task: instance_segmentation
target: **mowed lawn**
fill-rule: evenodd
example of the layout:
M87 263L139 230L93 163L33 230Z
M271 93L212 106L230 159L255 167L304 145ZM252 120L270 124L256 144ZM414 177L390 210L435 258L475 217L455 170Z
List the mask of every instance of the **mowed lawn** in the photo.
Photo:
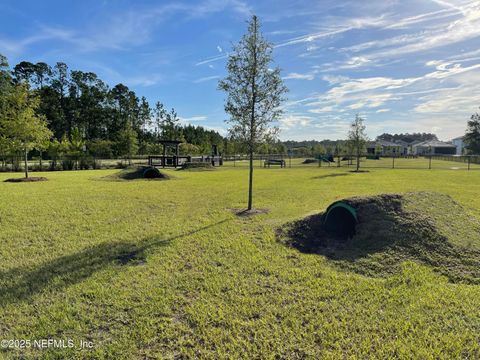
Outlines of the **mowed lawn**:
M238 358L390 358L455 359L480 357L480 286L450 283L427 267L405 262L401 272L386 278L369 278L341 269L322 255L301 253L278 242L275 233L283 224L323 210L334 200L357 195L428 190L449 194L474 217L480 218L480 171L448 170L404 170L372 169L367 173L350 173L347 169L307 167L255 169L254 207L271 209L269 213L249 218L237 218L230 209L245 207L248 171L245 166L233 167L229 164L221 169L201 172L167 171L176 179L164 181L107 181L100 179L119 170L42 173L50 181L35 183L0 183L0 339L73 339L76 345L82 340L93 342L93 348L0 349L0 358L101 359ZM22 174L0 174L2 180Z

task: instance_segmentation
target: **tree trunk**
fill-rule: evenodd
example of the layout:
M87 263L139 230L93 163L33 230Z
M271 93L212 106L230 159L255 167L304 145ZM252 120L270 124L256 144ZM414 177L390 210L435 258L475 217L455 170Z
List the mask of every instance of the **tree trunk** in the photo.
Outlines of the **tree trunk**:
M253 19L254 23L253 60L253 68L251 89L252 93L251 117L250 122L250 138L249 155L250 159L249 170L249 188L248 205L247 209L252 210L253 181L253 157L255 137L255 115L256 93L256 84L257 56L256 40L257 30L257 19L254 15Z
M25 163L25 178L28 178L28 152L26 147L25 149L25 155L24 159Z
M359 171L360 163L360 152L358 148L357 150L357 160L356 169L357 173Z
M248 201L248 205L247 209L250 210L252 209L252 205L253 185L253 147L250 148L249 161L249 188Z

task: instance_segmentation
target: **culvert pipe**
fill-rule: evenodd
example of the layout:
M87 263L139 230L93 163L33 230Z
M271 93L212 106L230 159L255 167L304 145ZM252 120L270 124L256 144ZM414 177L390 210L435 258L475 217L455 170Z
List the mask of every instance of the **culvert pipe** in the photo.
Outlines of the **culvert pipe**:
M325 231L331 235L341 238L351 238L355 233L355 229L358 222L357 212L355 208L343 201L337 201L329 206L325 212L324 219L323 223Z

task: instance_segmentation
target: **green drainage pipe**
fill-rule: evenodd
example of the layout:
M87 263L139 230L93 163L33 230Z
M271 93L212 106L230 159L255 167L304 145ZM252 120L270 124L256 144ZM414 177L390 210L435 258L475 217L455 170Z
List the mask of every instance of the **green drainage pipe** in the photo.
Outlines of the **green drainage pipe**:
M161 177L161 173L160 172L157 168L153 167L147 167L143 172L143 178L157 178Z
M346 238L352 237L355 233L355 228L358 223L357 210L347 203L343 201L337 201L329 206L325 212L323 224L325 229L328 233L337 237Z

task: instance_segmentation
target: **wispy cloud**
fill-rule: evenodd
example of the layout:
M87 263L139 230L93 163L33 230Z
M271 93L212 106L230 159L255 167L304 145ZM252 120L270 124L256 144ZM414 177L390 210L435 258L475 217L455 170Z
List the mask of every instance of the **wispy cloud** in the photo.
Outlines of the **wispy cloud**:
M315 77L315 75L311 73L307 74L294 73L290 73L286 76L282 78L285 80L291 79L300 80L313 80Z
M197 116L185 117L180 117L180 120L184 122L190 122L203 121L207 120L208 117L205 115L195 115Z
M226 55L219 55L215 56L199 61L196 64L195 62L195 66L197 66L212 63L210 62L215 62L219 60L226 59L228 56L228 54L224 54Z
M213 80L218 79L221 77L217 75L213 75L215 76L211 76L203 77L199 78L193 81L193 83L200 83Z

